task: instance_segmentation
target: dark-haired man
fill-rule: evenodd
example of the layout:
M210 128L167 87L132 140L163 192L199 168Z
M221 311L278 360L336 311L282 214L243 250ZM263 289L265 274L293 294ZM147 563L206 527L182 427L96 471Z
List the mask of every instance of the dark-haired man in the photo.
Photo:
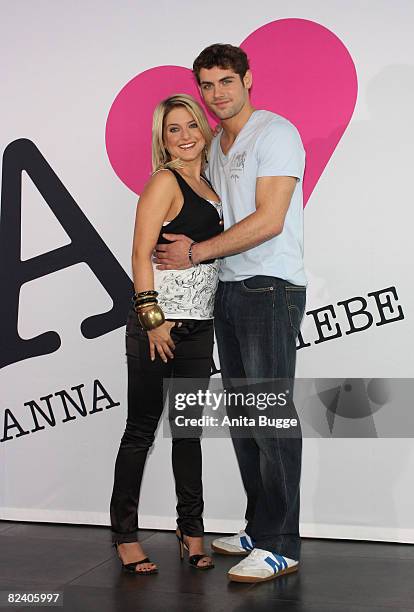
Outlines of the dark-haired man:
M208 168L209 178L222 199L225 229L221 235L201 243L194 243L187 236L164 234L171 244L157 246L157 262L164 269L183 269L212 258L221 258L219 280L214 312L216 333L223 381L234 379L293 379L295 370L296 340L305 307L306 281L303 264L303 209L302 188L305 154L298 131L287 119L268 111L253 109L248 95L253 81L247 57L242 49L229 45L215 44L203 50L194 63L193 70L206 105L220 119L222 131L213 141ZM232 432L232 438L248 500L245 530L233 536L215 539L212 546L217 553L243 555L242 561L230 569L228 576L233 581L260 582L297 570L300 553L299 518L299 491L302 441L300 436L286 437L276 431L273 437L262 437L252 428L252 437L243 438Z

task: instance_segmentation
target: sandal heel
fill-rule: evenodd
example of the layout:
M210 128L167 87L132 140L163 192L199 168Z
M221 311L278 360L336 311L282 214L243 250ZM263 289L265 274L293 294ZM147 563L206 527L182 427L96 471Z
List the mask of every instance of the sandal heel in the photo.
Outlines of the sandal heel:
M183 561L184 557L184 544L182 538L181 540L177 534L176 534L177 536L179 548L179 552L180 560Z
M213 561L206 565L198 565L198 562L202 559L207 557L207 554L196 554L189 556L188 560L189 564L196 569L205 570L214 568ZM184 558L184 550L189 551L188 545L184 542L184 535L179 527L177 528L176 535L179 545L179 551L181 562Z

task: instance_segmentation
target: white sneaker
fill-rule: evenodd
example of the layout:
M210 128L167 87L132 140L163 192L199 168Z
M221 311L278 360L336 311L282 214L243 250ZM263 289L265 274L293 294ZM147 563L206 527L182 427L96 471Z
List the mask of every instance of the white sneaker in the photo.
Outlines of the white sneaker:
M243 560L229 570L228 575L229 580L233 581L254 583L271 580L282 575L297 571L299 565L298 561L261 549L254 548L252 552Z
M250 536L242 529L239 533L232 536L224 537L216 539L212 542L211 547L214 552L226 555L247 555L254 549L254 542Z

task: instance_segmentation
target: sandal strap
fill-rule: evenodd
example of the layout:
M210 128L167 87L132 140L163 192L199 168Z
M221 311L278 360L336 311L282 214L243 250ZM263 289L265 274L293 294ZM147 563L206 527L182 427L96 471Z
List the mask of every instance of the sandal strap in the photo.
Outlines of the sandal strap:
M152 563L148 557L145 557L145 558L141 560L136 562L132 562L127 564L123 564L123 568L127 571L132 573L136 573L136 567L139 565L147 563ZM150 569L146 570L140 571L138 573L143 574L151 574L156 572L158 570L154 569Z
M152 563L148 557L145 557L145 558L141 560L136 562L132 562L127 564L124 564L124 567L130 569L135 569L137 565L142 564L148 563Z
M132 573L136 573L136 569L137 565L149 563L153 563L148 556L139 561L128 563L126 564L122 563L122 559L120 557L118 550L118 546L119 542L113 542L113 545L117 552L118 556L121 560L122 565L123 569L127 571ZM155 573L159 570L155 569L145 570L137 572L143 574L150 574Z
M190 556L189 557L189 562L191 565L198 566L198 563L201 559L206 558L209 556L206 554L195 554ZM208 565L212 564L211 563L207 564Z
M136 563L137 565L140 564L148 563L152 563L149 558L150 557L145 557L145 558L141 560Z

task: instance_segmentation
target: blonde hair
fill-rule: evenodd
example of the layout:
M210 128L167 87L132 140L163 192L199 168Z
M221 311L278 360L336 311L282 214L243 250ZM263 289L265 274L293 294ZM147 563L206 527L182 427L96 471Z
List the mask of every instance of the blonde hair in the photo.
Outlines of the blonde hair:
M203 171L207 159L207 155L212 139L212 131L209 125L204 111L201 106L192 96L185 94L176 94L160 102L155 109L153 116L152 135L152 170L154 172L162 168L183 168L183 162L178 158L172 159L164 144L164 134L165 120L168 114L173 108L180 107L184 107L192 116L197 123L206 143L205 155L203 155L202 166L201 171Z

